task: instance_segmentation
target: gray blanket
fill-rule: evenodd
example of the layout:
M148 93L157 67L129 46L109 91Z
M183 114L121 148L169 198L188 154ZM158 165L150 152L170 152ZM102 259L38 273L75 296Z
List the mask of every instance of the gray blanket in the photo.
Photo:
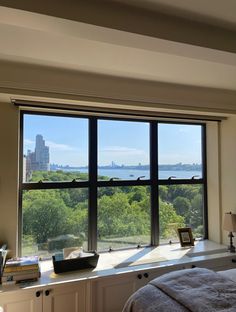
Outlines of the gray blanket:
M197 312L211 312L215 311L236 312L236 283L212 271L205 269L196 268L194 269L182 270L169 273L153 280L149 284L138 291L129 299L122 312L165 312L169 311L176 312L184 312L188 311Z

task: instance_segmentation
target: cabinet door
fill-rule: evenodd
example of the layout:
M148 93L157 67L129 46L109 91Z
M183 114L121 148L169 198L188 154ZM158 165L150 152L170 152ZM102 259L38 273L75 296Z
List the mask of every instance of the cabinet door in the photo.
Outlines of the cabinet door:
M42 300L43 300L41 291L33 290L35 291L22 289L20 290L14 291L4 292L0 294L0 311L7 312L43 312L42 309Z
M63 283L63 285L56 285L52 287L44 288L43 293L43 312L66 312L64 311L73 312L84 312L88 311L86 307L87 306L86 287L86 282L78 282L76 283Z
M151 269L144 272L143 275L144 276L146 280L146 284L152 280L164 274L169 273L173 271L185 269L187 267L184 265L177 265L173 267L169 267L158 269Z
M204 261L197 261L193 264L198 267L202 267L207 268L212 270L217 271L225 270L235 268L235 264L233 259L236 257L232 255L229 255L229 256L209 259Z
M93 299L92 306L92 312L121 312L124 305L127 300L131 294L135 291L136 287L136 279L137 279L136 275L129 274L124 276L118 276L116 275L111 278L103 278L93 282L92 289L92 295Z

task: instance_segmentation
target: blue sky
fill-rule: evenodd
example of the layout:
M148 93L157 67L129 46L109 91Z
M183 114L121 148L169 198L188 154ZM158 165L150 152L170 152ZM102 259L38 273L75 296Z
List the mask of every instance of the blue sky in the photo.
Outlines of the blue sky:
M35 138L37 134L41 134L49 147L50 155L50 163L55 163L63 165L78 166L84 166L88 165L88 122L86 118L65 117L34 115L24 115L24 154L29 149L34 152L35 144ZM147 122L125 121L116 121L100 120L98 123L98 155L99 165L109 165L113 161L119 165L123 164L128 165L149 164L149 125ZM189 163L201 163L201 127L196 125L159 124L159 161L162 164Z

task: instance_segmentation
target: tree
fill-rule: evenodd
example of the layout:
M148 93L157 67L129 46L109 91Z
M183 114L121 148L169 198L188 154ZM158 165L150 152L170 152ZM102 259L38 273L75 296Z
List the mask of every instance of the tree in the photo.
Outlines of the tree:
M159 213L160 219L160 228L161 236L162 238L171 239L175 236L176 236L176 231L178 227L182 227L186 225L185 224L184 217L177 215L177 214L172 204L164 202L160 200L160 209Z
M201 194L198 194L192 199L191 204L191 218L190 223L191 221L191 226L194 228L196 228L203 225L203 208L202 210L203 204L203 199ZM200 231L201 230L197 231L200 232ZM203 227L202 228L203 230ZM203 236L203 233L202 234Z
M149 231L150 222L149 220L150 216L140 209L140 205L137 204L137 202L129 203L127 195L123 193L116 193L112 196L104 196L99 200L98 207L98 219L99 237L117 237L138 235L145 234Z
M68 228L67 232L73 234L77 236L83 236L85 240L86 239L88 235L88 202L86 201L82 203L80 203L74 208L76 209L69 209L67 217L67 228Z
M88 201L88 192L87 188L79 188L81 189L76 188L72 188L70 189L62 189L58 190L58 195L64 202L66 206L71 208L75 210L78 204L79 203L83 203Z
M160 185L159 188L159 196L162 201L168 201L168 187L164 185Z
M23 233L27 235L31 235L35 238L37 243L46 243L48 238L52 238L58 235L66 234L67 230L67 208L64 203L62 199L58 196L56 191L52 190L44 191L39 190L35 191L28 191L23 201Z
M182 216L185 218L185 222L188 226L190 224L191 210L191 205L190 200L184 197L179 196L175 198L173 202L173 206L177 214Z

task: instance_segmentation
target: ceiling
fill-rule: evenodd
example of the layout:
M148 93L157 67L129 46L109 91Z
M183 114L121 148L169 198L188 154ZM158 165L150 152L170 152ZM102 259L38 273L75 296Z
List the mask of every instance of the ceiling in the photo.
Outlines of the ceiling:
M59 82L65 87L70 75L73 82L83 73L100 74L110 77L139 80L144 82L157 83L206 88L229 91L231 100L235 98L236 86L236 32L234 28L236 24L236 0L197 1L187 0L108 0L82 2L73 0L63 1L51 0L49 5L43 0L32 6L32 1L6 1L0 0L0 32L1 41L0 52L0 67L6 69L4 73L0 73L0 88L13 88L50 90L50 85L47 81L46 73L49 68L66 72L67 78ZM37 66L37 73L42 72L36 83L36 75L32 73L30 66ZM79 86L75 84L74 90L69 84L66 92L76 92ZM22 68L26 71L19 74L15 72L14 68ZM184 96L180 91L180 101Z
M84 12L85 5L88 6L90 11L94 11L92 9L98 5L104 10L104 7L108 7L113 3L117 3L130 6L134 8L140 8L144 10L148 10L156 13L161 12L166 14L194 20L215 25L236 29L236 0L159 0L86 0L88 1L80 0L60 0L56 1L57 5L53 6L53 1L42 0L37 3L30 0L0 0L0 5L5 6L41 13L43 13L50 15L56 14L56 11L60 8L65 8L68 3L74 9L76 5L78 9L76 13L78 16L80 11ZM64 10L64 16L68 13Z
M193 0L113 0L121 3L125 3L132 6L150 10L156 12L161 12L181 17L222 27L229 28L236 30L236 1L234 0Z

